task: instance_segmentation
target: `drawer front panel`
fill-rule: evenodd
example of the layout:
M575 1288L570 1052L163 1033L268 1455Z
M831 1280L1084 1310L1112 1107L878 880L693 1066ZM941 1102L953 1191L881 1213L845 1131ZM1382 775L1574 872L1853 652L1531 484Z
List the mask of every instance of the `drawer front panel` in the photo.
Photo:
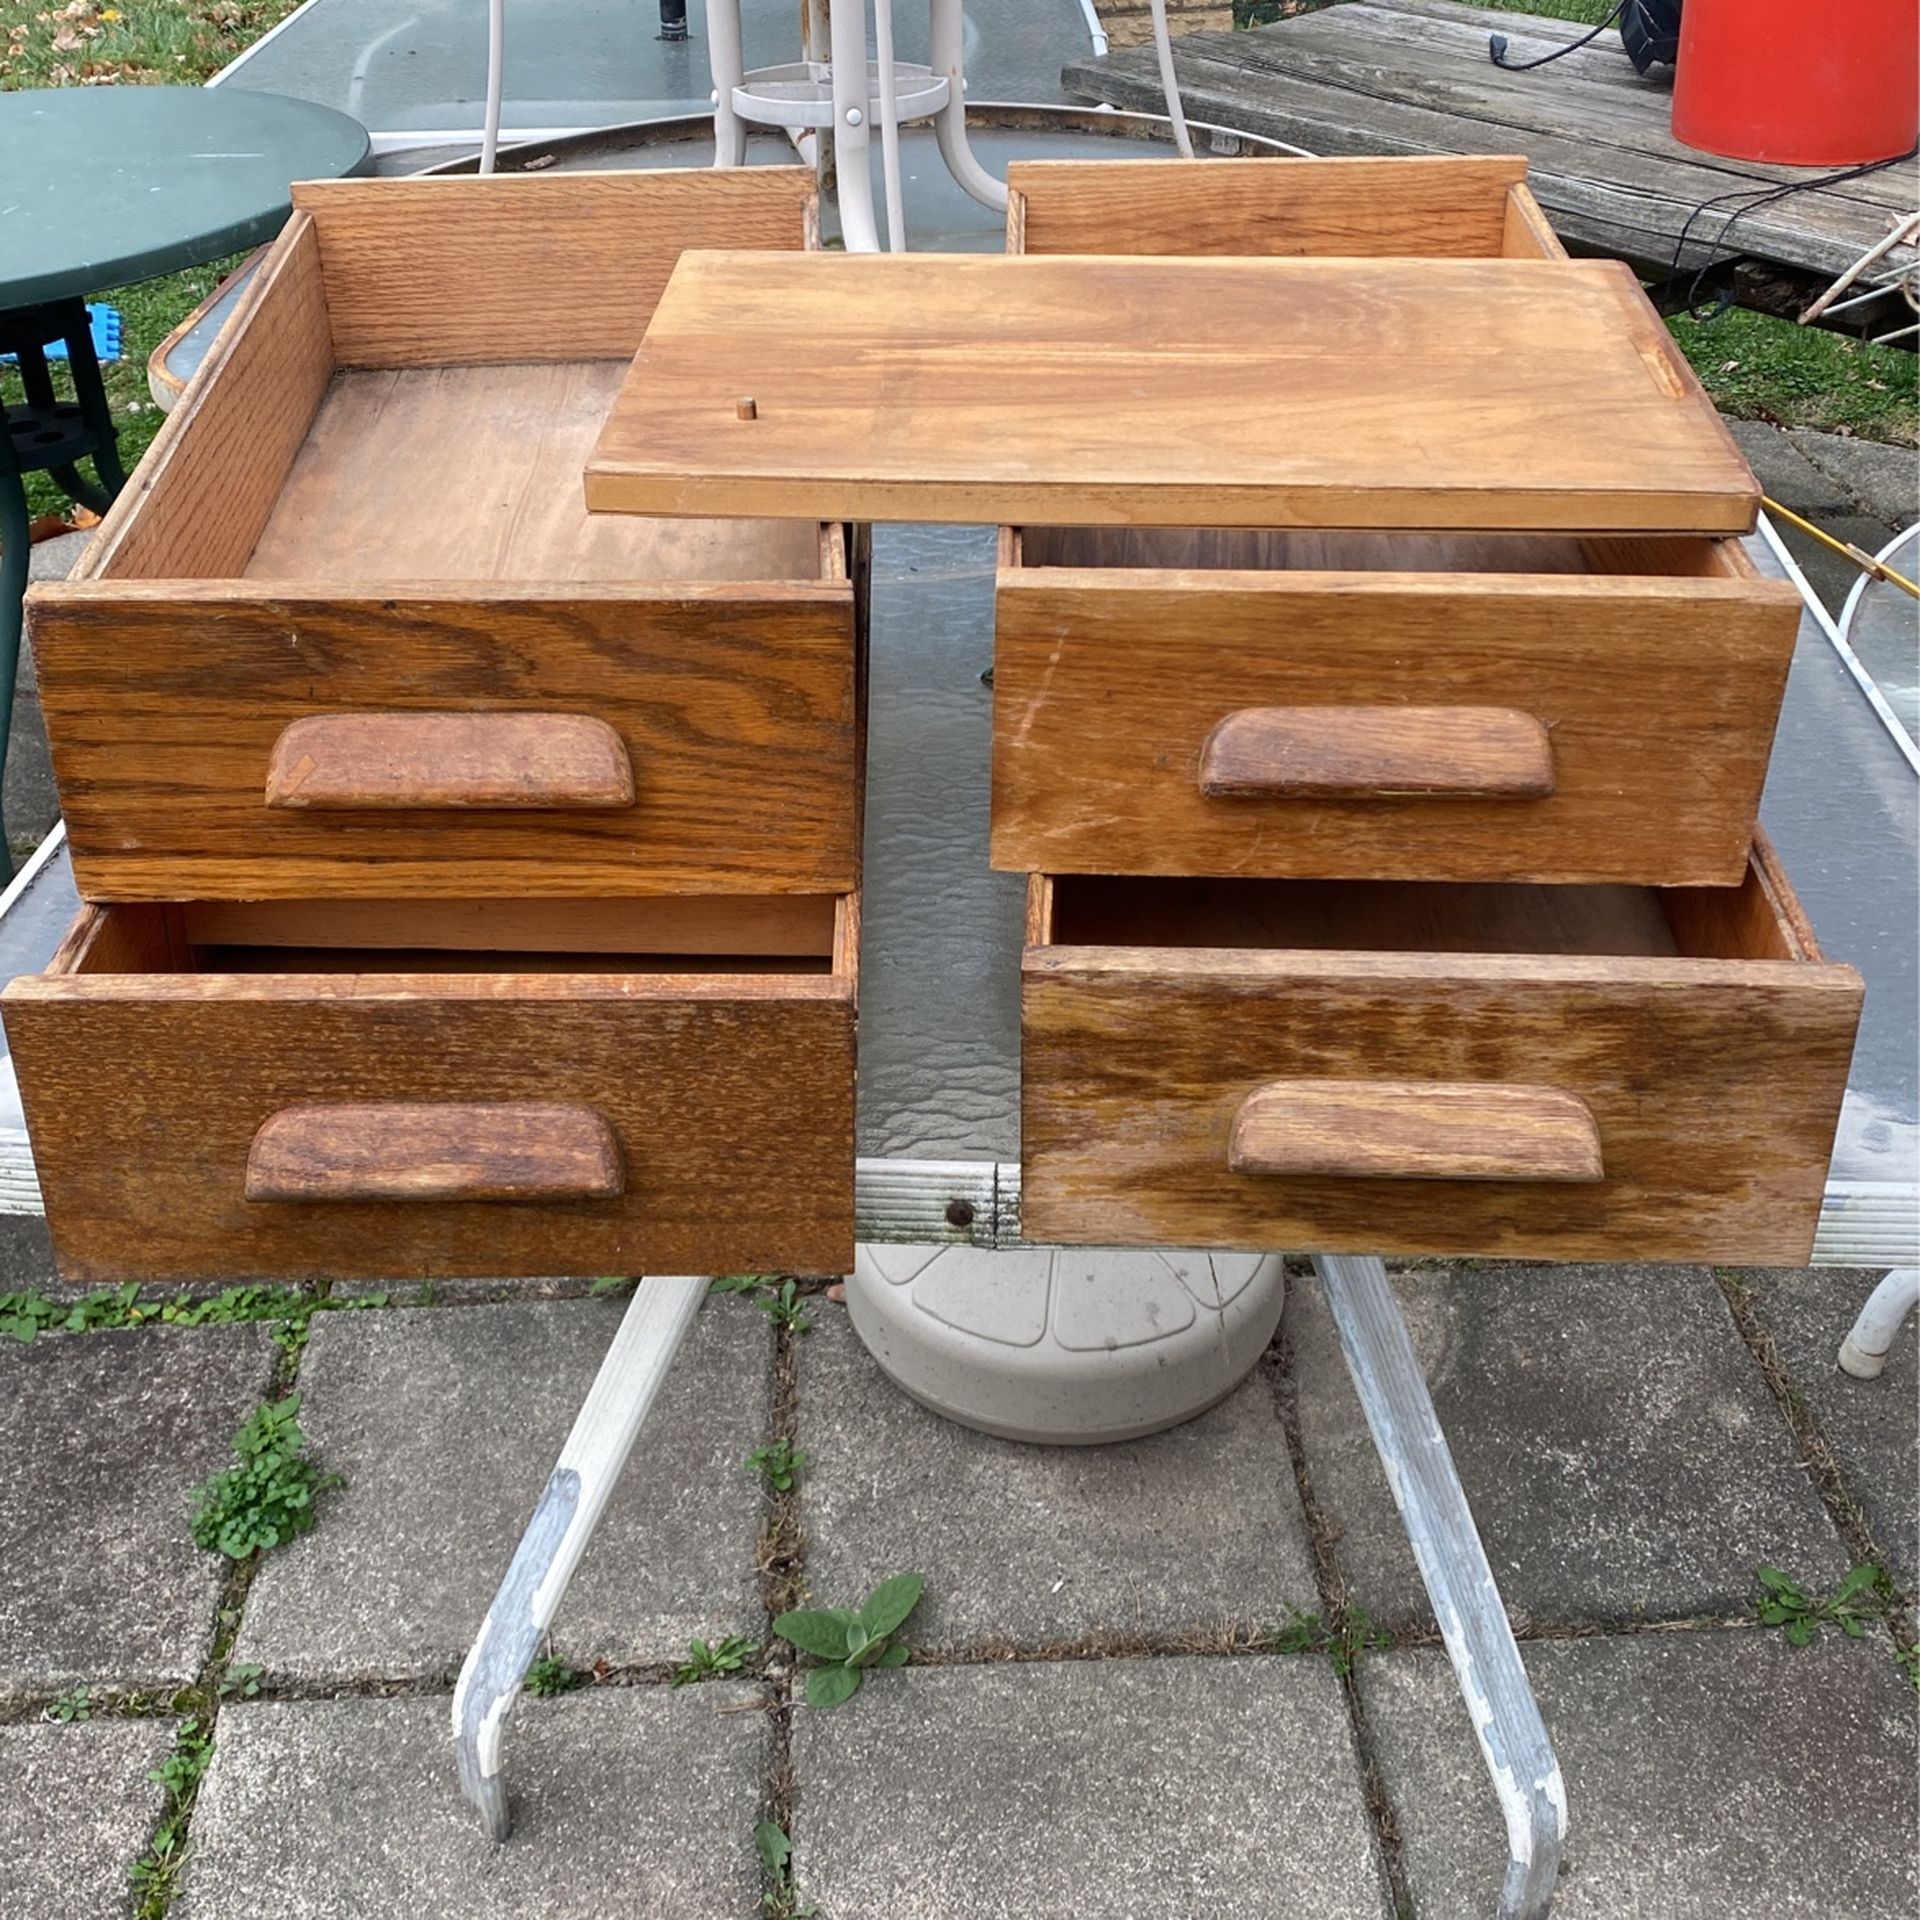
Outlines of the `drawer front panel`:
M80 890L95 899L574 897L851 889L858 873L858 724L851 586L840 584L546 594L506 591L271 593L254 586L108 584L52 597L35 615L42 693Z
M1799 1264L1808 1259L1861 1002L1858 977L1849 968L1788 963L1032 948L1026 958L1023 1013L1022 1224L1030 1238L1073 1243ZM1408 1082L1486 1110L1500 1088L1598 1136L1598 1178L1584 1157L1541 1171L1538 1127L1519 1145L1488 1135L1501 1152L1471 1178L1445 1177L1459 1158L1409 1157L1407 1116L1422 1117ZM1284 1083L1354 1083L1355 1108L1318 1135L1342 1151L1264 1164L1314 1165L1312 1175L1275 1177L1234 1137L1243 1113L1259 1117L1261 1096L1287 1106ZM1431 1141L1465 1148L1472 1119L1448 1117ZM1399 1124L1397 1178L1369 1173L1393 1147Z
M992 861L1000 869L1122 874L1734 884L1743 872L1797 626L1798 600L1767 582L1668 578L1162 572L1071 569L1002 571L996 635Z
M366 1277L579 1275L748 1271L847 1272L853 1260L853 1005L851 980L833 976L339 975L36 976L9 988L4 1013L62 1275L77 1282L207 1276Z

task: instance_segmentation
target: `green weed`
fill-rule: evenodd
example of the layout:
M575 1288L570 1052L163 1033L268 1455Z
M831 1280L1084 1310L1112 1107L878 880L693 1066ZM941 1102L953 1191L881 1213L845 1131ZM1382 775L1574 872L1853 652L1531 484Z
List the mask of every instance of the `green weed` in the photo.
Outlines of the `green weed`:
M301 1396L294 1394L277 1403L262 1403L234 1436L233 1451L241 1464L210 1477L195 1491L192 1531L196 1544L236 1560L276 1547L311 1530L315 1523L314 1500L320 1492L344 1484L338 1475L321 1473L305 1455L305 1438L297 1419Z
M795 1448L789 1439L783 1436L752 1450L745 1458L743 1465L746 1471L760 1474L774 1491L783 1494L792 1491L808 1457L804 1451Z
M759 1652L759 1644L742 1636L728 1635L710 1642L699 1638L691 1639L688 1659L675 1670L671 1682L673 1688L740 1672L750 1658Z
M1266 1643L1273 1651L1285 1653L1325 1653L1341 1679L1349 1677L1364 1654L1390 1645L1390 1636L1373 1625L1364 1609L1354 1607L1347 1610L1345 1621L1337 1631L1328 1627L1320 1615L1289 1608L1289 1623L1268 1633Z
M904 1574L881 1582L859 1609L797 1609L783 1613L773 1621L773 1632L819 1663L807 1671L806 1696L809 1705L820 1710L839 1706L857 1694L869 1667L896 1668L908 1662L909 1649L893 1637L909 1618L922 1596L925 1581L917 1574Z

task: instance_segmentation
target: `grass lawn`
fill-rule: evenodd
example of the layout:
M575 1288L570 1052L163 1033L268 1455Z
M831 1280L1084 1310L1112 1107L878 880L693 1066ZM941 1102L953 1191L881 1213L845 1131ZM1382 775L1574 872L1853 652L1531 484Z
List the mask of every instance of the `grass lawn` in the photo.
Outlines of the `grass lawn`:
M0 89L77 84L201 84L291 10L296 0L128 0L118 7L87 0L0 0ZM123 358L102 370L118 425L123 463L130 471L165 417L150 399L145 366L150 352L209 291L234 262L227 259L128 288L103 290L95 297L120 310L124 321ZM30 510L36 514L65 512L66 498L43 473L26 481ZM0 401L23 400L17 373L0 374Z

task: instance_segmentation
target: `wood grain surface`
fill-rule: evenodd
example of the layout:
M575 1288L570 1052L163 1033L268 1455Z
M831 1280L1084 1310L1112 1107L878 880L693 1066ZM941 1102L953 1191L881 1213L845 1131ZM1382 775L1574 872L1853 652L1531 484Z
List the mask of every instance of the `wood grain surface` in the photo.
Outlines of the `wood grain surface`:
M1545 725L1532 715L1500 707L1330 706L1252 707L1233 711L1217 722L1202 746L1196 784L1203 797L1392 799L1413 795L1544 797L1555 790L1551 746Z
M605 1117L588 1105L553 1102L430 1103L396 1102L310 1104L282 1109L263 1121L249 1149L244 1196L253 1203L436 1202L612 1199L622 1192L623 1174L618 1143Z
M587 504L602 511L902 520L1746 532L1754 523L1759 487L1714 411L1692 388L1631 272L1616 263L1510 259L1250 259L995 255L758 255L696 251L682 255L587 468ZM757 419L736 418L741 366L752 366Z
M1688 891L1661 954L1632 927L1606 952L1454 951L1364 944L1359 933L1391 934L1363 906L1342 947L1288 944L1290 883L1093 882L1093 892L1142 894L1135 930L1161 945L1031 944L1023 964L1022 1231L1060 1242L1495 1255L1555 1259L1638 1259L1803 1264L1810 1255L1863 989L1855 971L1806 958L1794 927L1776 919L1768 957L1740 958L1771 899L1792 897L1763 848L1744 888ZM1584 1102L1598 1129L1605 1174L1598 1182L1507 1185L1464 1180L1248 1177L1228 1167L1233 1122L1250 1094L1278 1079L1366 1081L1411 1079L1553 1087ZM1112 907L1075 900L1086 882L1052 879L1050 929L1085 936L1117 923ZM1272 928L1265 945L1206 946L1221 921ZM1194 893L1240 894L1209 917L1195 911ZM1320 931L1337 940L1334 909L1322 903ZM1671 896L1645 894L1645 910L1662 914Z
M1005 567L1000 574L996 632L992 858L997 868L1078 872L1730 884L1742 877L1797 629L1799 601L1787 585L1759 580L1733 543L1691 542L1692 558L1662 542L1668 573L1618 574L1598 563L1607 543L1595 542L1593 573L1378 572L1199 568ZM1544 728L1551 749L1552 792L1537 797L1208 795L1201 780L1206 745L1229 715L1267 707L1328 715L1316 752L1333 753L1343 710L1411 716L1426 708L1499 708ZM1431 539L1418 540L1414 559L1447 561ZM1063 544L1026 533L1026 555Z
M36 613L42 694L79 887L94 899L262 899L334 894L387 898L560 897L849 889L858 873L857 722L851 588L846 585L522 588L101 584L53 595ZM288 726L330 714L442 714L452 709L476 715L574 712L606 722L627 754L637 787L633 806L615 809L317 811L262 804L276 746Z
M816 186L811 168L794 166L720 172L681 170L363 179L298 183L293 204L311 218L319 240L334 352L342 366L379 367L623 357L632 354L680 250L692 246L798 250L803 246Z
M1525 158L1490 156L1313 159L1279 156L1210 162L1202 169L1180 159L1015 161L1008 167L1008 186L1024 199L1023 251L1032 254L1492 257L1506 252L1507 189L1525 180Z
M1285 1079L1259 1086L1240 1104L1229 1134L1228 1165L1234 1173L1264 1177L1446 1179L1516 1182L1599 1180L1604 1175L1600 1142L1592 1115L1578 1098L1555 1088L1493 1083L1451 1083L1435 1081Z
M70 971L18 978L1 999L60 1268L67 1278L528 1276L750 1271L846 1272L853 1255L854 979L844 965L834 972L445 971L395 972L375 960L342 972ZM247 1162L262 1123L290 1107L395 1103L580 1104L603 1113L618 1139L625 1191L613 1198L523 1201L334 1201L323 1207L264 1205L246 1199ZM165 907L87 907L70 949L114 963L132 947L164 947Z

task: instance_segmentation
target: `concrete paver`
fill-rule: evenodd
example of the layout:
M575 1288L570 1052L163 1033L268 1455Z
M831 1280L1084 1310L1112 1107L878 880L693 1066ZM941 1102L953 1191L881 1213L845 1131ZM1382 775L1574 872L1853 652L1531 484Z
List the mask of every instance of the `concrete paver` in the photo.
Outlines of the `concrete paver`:
M1285 1620L1287 1606L1317 1607L1313 1567L1284 1439L1266 1381L1257 1373L1212 1411L1171 1432L1116 1446L1047 1449L979 1435L927 1412L893 1386L861 1347L842 1309L822 1306L799 1348L800 1442L810 1459L800 1487L808 1582L816 1605L854 1605L878 1580L908 1570L925 1574L929 1590L908 1631L915 1643L968 1646L998 1640L1033 1648L1085 1634L1176 1639Z
M1910 1920L1916 1904L1914 1699L1880 1634L1857 1644L1830 1630L1809 1648L1792 1649L1781 1632L1746 1630L1637 1634L1532 1644L1524 1652L1562 1766L1569 1806L1569 1840L1553 1920ZM1456 1920L1493 1911L1507 1852L1503 1824L1444 1655L1426 1651L1368 1656L1359 1667L1361 1693L1402 1842L1416 1920Z
M1542 1267L1495 1263L1398 1272L1393 1281L1504 1599L1517 1617L1545 1624L1746 1614L1757 1564L1775 1564L1815 1582L1839 1577L1847 1559L1768 1390L1708 1272L1672 1267ZM1430 1609L1315 1280L1294 1285L1282 1329L1291 1343L1303 1443L1317 1500L1341 1536L1336 1550L1356 1599L1376 1619L1396 1626L1430 1620Z
M145 1776L165 1757L172 1740L171 1722L102 1720L72 1725L30 1724L0 1727L0 1909L12 1920L122 1920L128 1908L128 1866L147 1843L162 1806L162 1790Z
M625 1308L619 1300L572 1301L346 1313L316 1318L301 1373L303 1423L324 1466L345 1476L316 1531L263 1564L248 1603L236 1657L303 1680L451 1676L466 1654ZM763 1488L741 1463L767 1429L772 1341L768 1321L741 1301L716 1299L703 1310L665 1385L555 1621L557 1649L582 1665L603 1657L617 1664L683 1659L690 1636L759 1631L756 1546L763 1515Z
M761 1887L752 1836L761 1798L768 1724L752 1687L713 1683L673 1692L663 1687L603 1688L520 1705L507 1735L506 1759L515 1830L504 1847L491 1845L456 1787L444 1697L232 1704L220 1716L216 1754L200 1791L182 1920L368 1920L368 1915L434 1920L741 1920L758 1911Z
M195 1546L190 1534L191 1492L206 1476L229 1465L231 1437L268 1387L275 1351L264 1326L223 1326L185 1332L150 1329L41 1337L27 1345L0 1340L0 1690L54 1691L82 1681L146 1687L185 1683L195 1676L210 1649L226 1561Z
M1295 1920L1384 1918L1387 1909L1341 1693L1328 1662L1316 1657L1126 1659L901 1671L879 1675L848 1708L795 1714L794 1881L835 1920L1205 1920L1255 1914Z
M1819 1270L1754 1270L1741 1276L1752 1289L1760 1319L1771 1332L1794 1386L1803 1394L1837 1456L1844 1479L1862 1509L1892 1570L1910 1589L1920 1582L1920 1328L1909 1322L1896 1339L1882 1374L1870 1383L1840 1372L1835 1355L1883 1271Z

